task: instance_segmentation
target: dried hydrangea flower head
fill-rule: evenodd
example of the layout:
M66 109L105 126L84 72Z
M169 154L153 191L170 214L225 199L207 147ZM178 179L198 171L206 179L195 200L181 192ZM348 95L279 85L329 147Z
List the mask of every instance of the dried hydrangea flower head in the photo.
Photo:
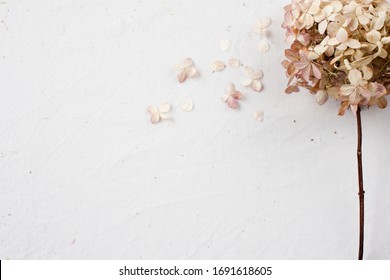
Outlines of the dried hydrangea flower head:
M316 95L317 102L322 106L331 97L341 102L339 113L342 116L349 107L355 112L359 106L369 106L376 105L381 108L385 108L387 104L385 96L390 90L390 62L389 58L390 44L390 4L385 0L342 0L338 1L324 0L293 0L291 4L284 7L285 15L282 27L286 29L286 42L290 44L290 48L285 51L286 60L281 63L286 70L289 83L285 93L299 92L300 88L305 88L311 93Z

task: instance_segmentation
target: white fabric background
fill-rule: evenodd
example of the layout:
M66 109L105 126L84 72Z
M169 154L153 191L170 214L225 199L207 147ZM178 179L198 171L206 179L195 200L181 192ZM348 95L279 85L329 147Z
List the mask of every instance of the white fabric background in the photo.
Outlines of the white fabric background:
M46 0L23 1L10 0L0 3L0 258L21 259L356 259L358 243L358 213L355 118L349 111L344 117L337 116L338 104L332 101L321 107L316 104L313 96L306 93L288 96L283 93L286 79L280 63L286 46L283 40L284 33L280 26L283 16L282 7L289 1L232 0L228 1L130 0ZM366 196L366 259L386 259L390 258L389 110L372 109L363 111L364 165ZM228 82L239 84L243 78L242 71L229 69L212 75L209 65L215 59L227 60L237 56L245 64L264 70L264 91L258 94L238 86L247 95L239 111L230 110L220 99ZM270 39L271 51L265 55L257 51L258 38L250 31L254 20L269 15L273 20ZM176 79L174 65L187 57L192 57L201 73L200 77L179 85ZM173 104L172 121L152 125L145 107L167 101ZM180 104L188 96L194 100L195 110L190 113L181 113ZM234 47L227 53L220 52L219 41L229 37ZM254 110L264 110L265 118L261 124L252 119Z

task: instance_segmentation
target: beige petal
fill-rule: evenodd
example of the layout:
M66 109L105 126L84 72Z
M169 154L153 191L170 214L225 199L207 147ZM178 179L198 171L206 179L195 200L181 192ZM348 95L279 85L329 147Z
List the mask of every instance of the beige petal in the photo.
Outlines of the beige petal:
M363 76L364 80L368 81L369 80L373 77L373 69L370 67L365 65L365 66L362 67Z
M258 80L253 80L251 86L251 87L254 91L259 92L262 90L262 85L260 81Z
M158 123L159 121L160 123L160 115L158 114L153 114L151 117L151 122L154 124Z
M373 44L376 44L379 40L380 42L381 37L380 33L376 30L372 30L366 34L366 37L367 41Z
M166 113L170 111L171 111L171 106L168 102L164 102L160 104L159 108L158 108L160 113Z
M264 117L264 112L262 111L255 111L254 116L255 120L259 122L263 121Z
M324 34L326 30L328 25L328 21L327 20L323 20L322 23L321 21L318 27L318 31L321 33L319 34Z
M183 112L188 112L192 111L194 107L192 99L187 99L189 100L185 100L182 105L181 108Z
M231 47L232 44L230 40L226 39L223 39L220 43L220 47L223 52L227 52Z
M377 106L381 109L383 109L387 107L387 99L384 97L382 97L378 99Z
M337 40L341 43L343 43L347 41L348 39L348 33L345 29L341 27L338 31L336 35Z
M347 46L350 48L354 49L358 49L361 48L361 45L359 41L355 39L349 39L347 42Z
M221 96L221 100L224 102L228 102L226 101L230 98L228 97L231 97L230 94L225 94L222 98Z
M359 70L355 69L351 69L353 70L349 71L348 78L351 84L355 86L357 86L363 83L364 82L363 79L362 74Z
M390 43L390 37L385 37L381 39L381 43L385 45Z
M327 92L324 90L319 90L316 94L316 100L319 105L322 105L326 103L329 97Z
M225 63L221 61L213 61L211 65L211 70L212 68L213 72L218 72L223 71L226 67Z
M148 106L148 112L152 115L159 114L158 108L154 106Z
M270 48L270 46L268 42L264 40L261 40L258 46L259 51L263 53L268 52Z
M233 68L238 68L242 65L240 61L238 59L234 58L233 58L228 61L230 62L228 62L230 67Z

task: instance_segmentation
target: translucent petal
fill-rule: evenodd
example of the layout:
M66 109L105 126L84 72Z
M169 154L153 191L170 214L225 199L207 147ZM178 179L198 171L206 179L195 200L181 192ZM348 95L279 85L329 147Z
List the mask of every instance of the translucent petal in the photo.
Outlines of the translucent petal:
M187 76L191 78L195 77L197 74L197 69L193 66L186 68L185 71Z
M262 85L260 81L258 80L253 80L251 86L251 87L254 91L259 92L262 90Z
M148 112L152 115L159 114L158 108L154 106L148 106Z
M229 83L226 87L226 92L230 94L234 92L235 90L235 85L233 83Z
M264 112L262 111L255 111L254 116L255 120L259 122L263 121L264 117Z
M245 66L244 71L245 75L250 78L252 78L253 73L254 71L251 67L247 66Z
M160 118L163 119L170 119L170 116L164 113L160 113Z
M186 58L186 59L182 61L181 65L185 68L190 67L194 65L193 60L190 58Z
M253 73L252 78L256 80L257 80L262 78L263 76L263 71L259 70L257 70Z
M240 61L238 59L234 58L233 58L229 60L229 66L232 68L238 68L242 65Z
M254 79L247 78L249 79L244 80L242 83L242 85L247 87L251 85L253 80Z
M355 69L353 69L349 72L348 77L348 78L351 84L355 86L357 86L363 83L364 82L363 79L362 74L359 70Z
M181 108L183 112L189 112L193 110L194 106L192 99L187 99L189 100L185 100L182 105Z
M177 76L178 81L181 83L182 83L187 79L187 75L185 70L182 70Z
M159 114L155 114L151 116L151 122L154 124L158 123L159 121L160 123L160 115Z
M221 61L214 61L213 63L212 61L211 68L214 72L218 72L223 71L226 67L225 63Z
M232 44L230 40L226 39L223 39L220 43L220 47L223 52L227 52L231 47Z
M160 113L166 113L170 111L171 111L171 106L168 102L164 102L160 104L159 108L158 108Z
M227 101L228 106L233 109L238 109L238 101L235 99L231 97L229 97Z
M268 52L270 48L270 46L268 42L264 40L261 40L258 46L259 51L263 53Z

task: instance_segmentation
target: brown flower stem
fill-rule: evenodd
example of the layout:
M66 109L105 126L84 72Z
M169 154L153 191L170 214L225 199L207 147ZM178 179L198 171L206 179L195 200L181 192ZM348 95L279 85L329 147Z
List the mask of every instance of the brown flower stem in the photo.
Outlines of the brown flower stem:
M359 242L359 252L358 259L363 261L364 234L364 196L365 192L363 186L363 177L362 154L362 133L361 116L361 112L360 107L358 107L356 115L357 119L357 127L358 139L357 150L358 170L359 192L360 217L359 222L360 220Z

